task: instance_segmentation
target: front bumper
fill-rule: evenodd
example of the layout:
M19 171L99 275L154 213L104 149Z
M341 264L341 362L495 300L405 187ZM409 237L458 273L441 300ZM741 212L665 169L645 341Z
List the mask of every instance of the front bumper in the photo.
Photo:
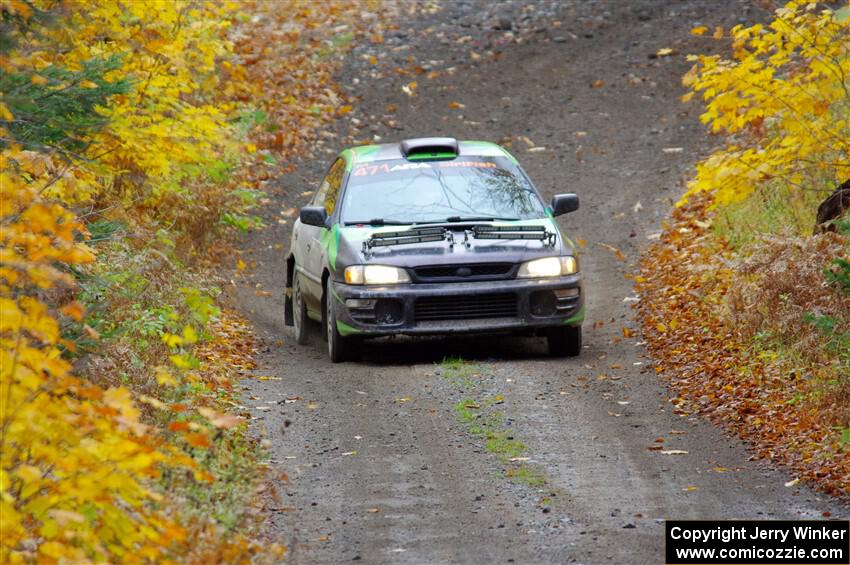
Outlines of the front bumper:
M347 285L339 282L330 282L338 330L343 335L383 336L397 334L422 335L436 334L535 331L565 325L580 325L584 316L584 296L580 273L551 279L520 279L479 282L408 284L376 287L372 286ZM391 303L392 309L380 308L376 316L374 309L351 307L352 301L373 301L383 307Z

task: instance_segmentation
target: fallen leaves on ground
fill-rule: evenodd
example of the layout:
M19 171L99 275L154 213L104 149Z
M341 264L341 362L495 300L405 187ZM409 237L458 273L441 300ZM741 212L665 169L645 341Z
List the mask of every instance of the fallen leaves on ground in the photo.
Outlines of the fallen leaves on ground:
M195 355L203 364L202 376L206 379L211 379L220 386L231 388L235 376L248 374L254 367L253 358L258 349L252 327L249 322L231 310L223 310L218 319L211 321L207 330L215 336L212 340L200 343L196 348Z
M244 2L242 8L252 16L236 27L232 35L237 56L231 71L238 78L229 96L261 104L264 115L258 116L263 125L252 133L252 141L258 148L288 163L296 156L311 152L327 143L319 134L333 120L352 111L348 98L333 78L342 60L340 56L368 33L379 34L384 24L383 17L368 10L368 5L338 2L297 3L289 9L282 9L277 2L252 1ZM252 174L255 182L262 181L257 170Z
M626 259L624 253L618 248L609 244L599 242L598 245L610 252L614 253L617 259L621 261L625 261Z
M755 355L742 329L724 319L727 297L740 281L733 262L732 251L723 240L708 233L710 199L701 197L676 210L658 242L647 251L641 264L641 280L635 285L642 298L637 306L640 323L657 371L666 377L677 398L671 399L674 413L684 416L697 413L728 427L753 444L758 456L792 467L801 480L810 481L829 494L850 497L850 457L838 431L822 421L817 402L801 401L816 382L790 375L768 359ZM808 366L805 370L815 372L819 368ZM669 322L679 320L675 327Z

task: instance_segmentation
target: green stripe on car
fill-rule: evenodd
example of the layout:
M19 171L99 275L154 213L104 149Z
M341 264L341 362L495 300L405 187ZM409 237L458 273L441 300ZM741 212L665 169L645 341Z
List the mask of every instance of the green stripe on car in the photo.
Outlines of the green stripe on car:
M572 316L567 319L562 323L565 325L574 325L583 322L585 314L585 308L583 303L579 310Z
M340 335L344 337L347 336L361 333L361 331L341 321L337 321L336 324L337 330Z
M336 262L338 254L340 238L340 227L338 223L332 226L330 230L326 228L322 228L320 232L320 245L326 250L329 263L334 271L336 268Z

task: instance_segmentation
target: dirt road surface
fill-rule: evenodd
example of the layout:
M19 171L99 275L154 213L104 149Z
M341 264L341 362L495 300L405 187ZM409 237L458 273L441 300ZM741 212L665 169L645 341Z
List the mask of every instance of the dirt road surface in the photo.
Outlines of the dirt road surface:
M820 518L824 512L847 517L848 509L806 488L784 486L793 476L753 460L745 445L700 418L676 415L661 380L649 367L638 337L623 339L623 327L633 327L629 274L641 248L650 242L696 160L710 148L695 106L680 103L680 77L688 68L680 53L709 50L712 42L688 36L694 25L728 25L757 18L749 1L538 2L526 8L516 2L444 2L441 12L402 15L398 30L387 33L385 43L357 47L338 79L360 101L309 159L274 183L265 229L247 236L243 247L257 268L238 277L232 300L252 319L265 342L257 373L281 380L247 380L244 401L271 444L272 467L289 475L278 502L269 502L268 537L289 546L291 562L514 563L662 563L664 518ZM385 339L367 344L362 362L331 365L319 336L311 345L299 347L283 324L284 261L292 219L279 224L280 211L304 205L346 137L392 141L429 134L497 141L513 137L512 150L546 198L557 192L578 192L582 209L559 220L566 232L587 242L581 260L588 297L584 352L579 359L548 359L543 340L524 338ZM506 463L455 417L456 402L499 397L504 429L527 447L528 464L546 483L505 478ZM440 362L447 355L469 359L474 379L452 379ZM392 70L422 65L424 73L405 76ZM676 455L647 449L659 440ZM402 86L416 80L415 97L403 93ZM673 56L656 57L661 48L675 48ZM274 294L258 297L258 287Z

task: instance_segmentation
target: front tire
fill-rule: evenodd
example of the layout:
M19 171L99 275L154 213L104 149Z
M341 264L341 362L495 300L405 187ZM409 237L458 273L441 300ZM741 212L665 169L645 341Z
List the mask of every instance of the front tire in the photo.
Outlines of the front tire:
M333 304L333 296L329 287L325 292L325 321L328 353L330 360L334 363L339 363L354 358L354 346L353 339L342 336L337 329L337 322Z
M308 341L308 319L306 305L304 301L303 291L301 281L301 276L295 272L295 279L293 283L293 296L292 301L294 330L296 342L300 345L305 345Z
M554 328L547 335L548 346L550 355L556 357L574 357L580 354L582 347L582 335L581 326L564 326L566 327Z

